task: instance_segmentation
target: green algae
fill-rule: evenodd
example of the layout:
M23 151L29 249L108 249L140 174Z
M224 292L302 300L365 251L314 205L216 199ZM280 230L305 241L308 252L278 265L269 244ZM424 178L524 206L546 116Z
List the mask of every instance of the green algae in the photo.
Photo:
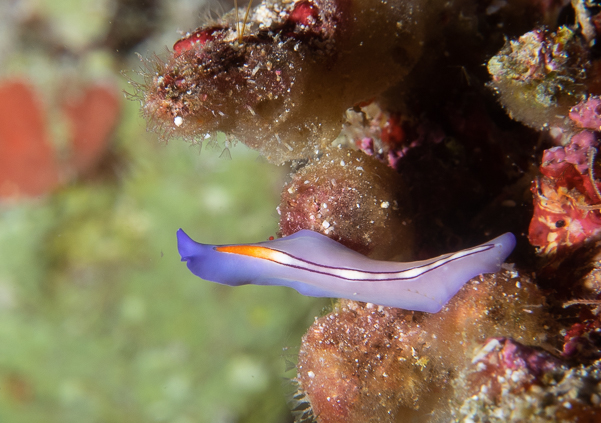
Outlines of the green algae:
M283 170L256 161L257 155L242 146L232 149L232 160L220 159L221 147L209 152L176 140L165 146L146 138L136 104L127 101L113 147L121 162L117 177L72 183L45 199L2 207L0 217L0 421L21 422L41 421L50 422L215 422L219 421L276 422L288 415L280 379L284 369L283 347L296 346L306 325L323 304L287 289L265 289L255 286L232 289L193 278L177 255L175 232L180 226L210 242L255 241L274 235L278 225L275 214Z

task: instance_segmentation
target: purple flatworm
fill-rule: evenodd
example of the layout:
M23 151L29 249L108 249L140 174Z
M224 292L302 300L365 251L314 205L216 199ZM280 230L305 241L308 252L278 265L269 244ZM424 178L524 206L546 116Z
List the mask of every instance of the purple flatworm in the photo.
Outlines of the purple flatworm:
M252 244L232 245L209 245L195 242L181 229L177 232L178 248L181 257L193 274L206 280L233 286L248 284L288 286L307 296L343 298L405 309L435 313L439 311L458 291L470 279L480 274L497 272L514 247L516 242L513 234L506 233L484 244L426 260L407 263L372 260L317 232L302 230L285 238Z

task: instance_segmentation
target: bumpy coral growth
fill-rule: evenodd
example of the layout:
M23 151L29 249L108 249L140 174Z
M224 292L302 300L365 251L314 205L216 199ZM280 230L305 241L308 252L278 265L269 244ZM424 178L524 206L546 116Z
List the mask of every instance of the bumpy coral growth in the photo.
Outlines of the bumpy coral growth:
M511 390L524 389L534 384L539 384L544 380L547 373L557 370L566 370L560 360L545 351L522 345L510 339L502 338L490 338L472 360L472 364L476 364L476 372L472 377L475 386L477 381L482 380L487 384L486 394L493 396L503 394L503 389L500 385L506 377L518 382Z
M601 409L601 362L596 362L588 367L582 366L571 369L548 353L525 346L508 339L500 338L491 338L473 359L474 369L469 376L471 393L455 413L456 421L518 422L522 421L535 422L597 422Z
M488 69L493 79L492 85L499 94L501 102L512 117L536 129L541 129L553 126L564 126L570 108L586 94L585 82L589 56L582 39L566 26L559 28L557 32L553 33L545 29L539 29L526 33L516 41L510 39L501 51L488 62Z
M325 234L343 244L373 258L385 259L400 258L406 260L411 258L411 252L413 235L409 218L411 209L408 198L408 193L400 176L395 172L377 160L359 151L335 148L326 151L321 157L313 159L304 167L294 174L291 181L284 187L279 208L281 235L290 235L302 229L308 229Z
M547 317L539 306L544 300L537 288L527 277L517 277L512 271L476 278L466 285L441 313L435 314L419 313L343 300L333 312L317 320L305 335L299 356L297 382L304 396L297 396L311 405L313 414L319 417L319 422L392 422L401 417L421 421L444 421L449 416L448 401L456 394L461 396L465 390L461 385L453 389L453 380L471 365L472 351L488 337L494 334L511 337L536 345L544 343L543 325Z
M143 90L145 116L152 122L152 127L166 136L181 136L198 139L218 131L223 131L258 150L273 163L310 156L330 143L340 131L344 111L356 103L377 95L396 82L413 66L421 52L421 41L427 21L423 18L425 6L411 2L389 3L371 0L367 3L336 0L301 0L294 2L266 1L252 10L248 24L237 34L232 12L213 26L198 29L174 44L174 53L165 63L157 61L147 75Z

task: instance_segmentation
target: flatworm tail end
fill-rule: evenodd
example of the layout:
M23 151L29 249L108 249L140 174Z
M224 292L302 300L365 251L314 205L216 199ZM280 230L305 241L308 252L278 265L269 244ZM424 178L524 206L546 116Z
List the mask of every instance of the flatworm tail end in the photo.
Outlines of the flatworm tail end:
M503 263L513 250L516 244L516 237L511 233L506 233L488 242L445 256L432 259L415 269L420 269L420 275L411 279L408 284L398 287L411 291L411 294L400 295L396 296L390 295L382 299L380 303L407 309L436 313L471 279L482 274L499 272Z
M498 253L499 261L499 268L501 265L513 251L516 245L516 239L513 233L508 232L490 241L488 244L495 244L495 247L500 249Z
M443 266L443 274L446 273L444 286L433 287L430 292L436 293L435 297L440 300L441 306L447 303L459 290L469 280L481 274L494 273L500 271L503 263L512 252L516 244L516 237L511 233L506 233L502 235L478 246L461 251L454 254L455 255L465 254L465 255L447 266ZM437 285L439 281L432 279L433 284Z

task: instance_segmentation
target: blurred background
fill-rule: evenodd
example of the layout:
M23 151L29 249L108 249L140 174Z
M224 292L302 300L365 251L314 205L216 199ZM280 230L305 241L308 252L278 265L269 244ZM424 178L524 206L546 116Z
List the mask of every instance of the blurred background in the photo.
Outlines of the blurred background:
M181 34L198 26L208 16L218 16L232 6L193 0L1 0L0 5L0 422L291 422L285 400L294 371L285 373L286 363L295 362L301 335L329 301L306 298L287 288L246 287L232 288L203 281L191 275L177 254L175 233L180 226L196 239L210 244L264 241L277 230L277 204L286 169L271 166L241 144L226 151L218 139L210 149L172 139L167 145L146 130L138 102L124 98L142 63L136 54L164 56Z

